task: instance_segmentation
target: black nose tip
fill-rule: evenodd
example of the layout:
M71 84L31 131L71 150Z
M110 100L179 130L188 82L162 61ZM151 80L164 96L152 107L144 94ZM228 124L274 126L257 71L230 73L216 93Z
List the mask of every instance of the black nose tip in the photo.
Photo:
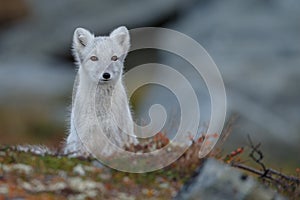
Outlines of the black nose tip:
M103 79L107 79L106 80L110 79L111 75L109 73L105 73L102 75Z

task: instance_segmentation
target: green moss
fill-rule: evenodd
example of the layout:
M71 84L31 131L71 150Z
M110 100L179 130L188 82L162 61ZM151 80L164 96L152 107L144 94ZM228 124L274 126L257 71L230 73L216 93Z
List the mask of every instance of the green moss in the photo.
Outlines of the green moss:
M15 164L20 163L32 166L35 170L36 172L41 173L55 173L60 170L62 170L68 172L72 172L72 169L78 164L88 165L91 163L89 162L74 158L69 158L65 156L58 157L49 155L43 156L36 155L31 153L22 152L18 152L13 150L9 148L3 147L0 151L2 156L0 156L2 165L3 164Z

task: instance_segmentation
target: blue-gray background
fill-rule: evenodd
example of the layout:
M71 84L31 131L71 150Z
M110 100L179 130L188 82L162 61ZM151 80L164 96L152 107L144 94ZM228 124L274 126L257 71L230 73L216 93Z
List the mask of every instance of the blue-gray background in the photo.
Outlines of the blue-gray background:
M119 25L125 25L129 28L152 26L172 28L188 35L196 40L207 50L218 66L223 77L228 96L228 119L233 113L239 116L233 127L233 132L225 146L228 151L247 144L246 134L251 135L252 139L261 143L267 161L271 161L280 168L286 167L292 169L300 165L300 90L300 3L296 0L232 0L228 1L208 0L138 0L98 0L84 1L76 0L52 1L14 0L10 1L0 0L0 144L33 143L43 143L57 147L65 136L68 111L75 72L75 68L70 51L73 30L79 26L90 29L96 34L107 34ZM138 53L130 53L126 65L127 69L138 64L156 61L168 64L176 68L181 68L194 85L197 85L198 77L193 77L188 65L171 54L146 51ZM176 115L176 100L173 101L174 105L164 101L170 94L160 88L145 89L147 92L137 92L135 100L133 99L134 108L141 108L141 110L157 98L168 105L171 116ZM199 82L199 90L204 113L209 114L209 98L203 83ZM152 76L159 75L153 72Z

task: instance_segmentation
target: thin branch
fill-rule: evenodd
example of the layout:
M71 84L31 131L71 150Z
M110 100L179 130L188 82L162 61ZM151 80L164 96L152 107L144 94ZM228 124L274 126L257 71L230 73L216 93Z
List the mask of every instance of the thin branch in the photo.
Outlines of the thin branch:
M252 149L251 153L249 154L250 158L251 158L258 164L259 164L265 173L263 176L266 176L268 172L268 170L262 161L264 157L263 154L259 148L261 144L259 143L256 145L254 145L249 135L248 136L248 140L250 144L250 148Z
M231 164L234 167L250 172L259 176L265 181L271 181L278 184L284 188L287 188L293 185L294 186L299 186L300 184L300 178L293 176L289 176L282 173L273 169L267 168L263 162L263 160L264 156L262 152L259 148L261 144L254 145L254 144L249 135L248 136L248 140L250 145L251 151L249 155L250 158L261 167L262 170L258 170L254 168L245 165L241 163L239 163L232 161Z
M271 175L266 173L265 171L261 171L243 164L233 162L232 164L231 162L231 166L247 171L257 175L264 179L268 179L277 183L285 187L287 187L287 184L282 181L277 179ZM274 172L281 177L285 178L286 180L296 184L299 185L300 183L300 179L296 177L292 176L288 176L276 171L272 169L269 169L269 171L273 173Z
M280 176L280 177L285 179L289 181L296 182L298 184L300 184L300 178L293 176L289 176L282 173L273 169L269 169L269 172L278 176Z
M235 162L231 163L231 166L241 169L243 169L244 170L260 176L266 178L267 178L274 181L275 179L271 176L267 175L263 176L265 174L265 173L266 172L262 171L256 169L243 164L237 163L233 163Z

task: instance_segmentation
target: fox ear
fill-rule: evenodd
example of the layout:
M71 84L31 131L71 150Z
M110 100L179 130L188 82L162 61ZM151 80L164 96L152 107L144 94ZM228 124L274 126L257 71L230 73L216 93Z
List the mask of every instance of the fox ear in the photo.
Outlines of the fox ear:
M74 49L79 50L83 49L84 48L88 45L91 44L94 38L94 35L89 32L88 30L81 28L77 28L74 32L73 41Z
M124 26L122 26L116 29L112 32L111 31L110 38L113 39L122 49L124 54L127 54L128 50L129 52L130 44L130 37L128 29Z

